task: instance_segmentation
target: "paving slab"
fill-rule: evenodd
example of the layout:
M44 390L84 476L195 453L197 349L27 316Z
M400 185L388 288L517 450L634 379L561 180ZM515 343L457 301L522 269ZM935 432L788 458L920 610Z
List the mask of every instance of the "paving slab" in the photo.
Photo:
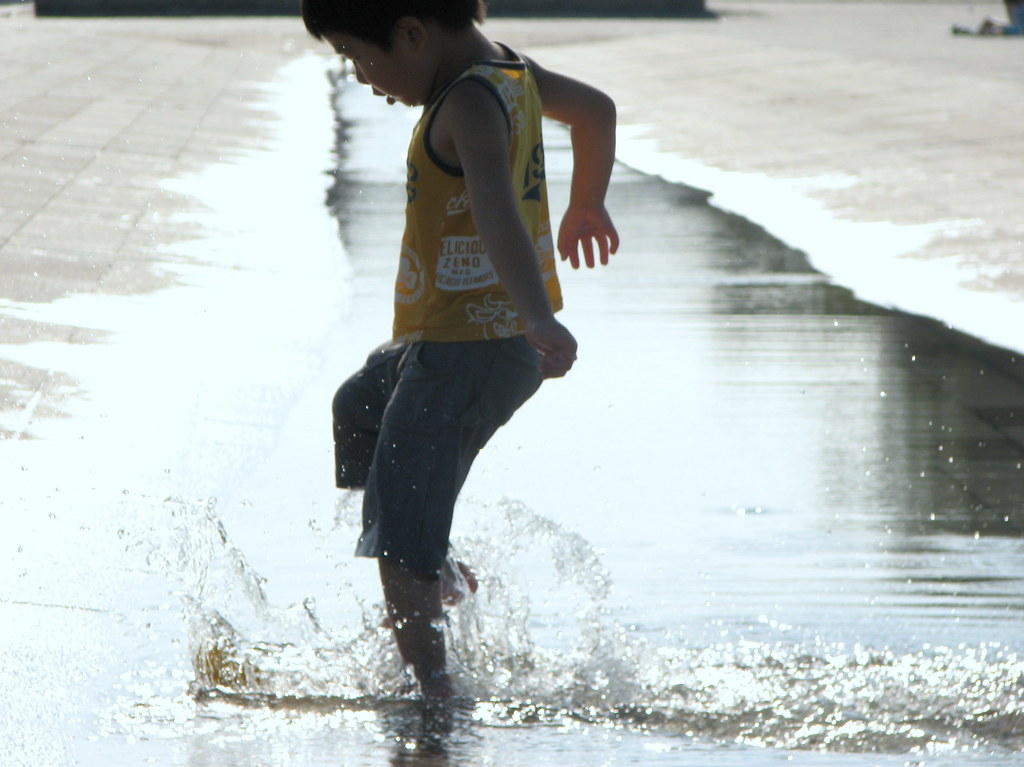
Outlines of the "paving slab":
M492 36L533 53L544 64L595 82L616 97L624 129L662 153L727 173L757 174L779 181L841 176L845 183L807 188L803 193L846 222L938 225L928 240L905 253L910 260L953 259L977 269L969 289L1022 298L1024 268L1024 41L953 37L948 27L1003 12L998 4L757 2L721 0L712 6L716 19L491 19L487 27ZM0 15L0 256L4 269L0 301L47 301L79 291L125 292L150 289L162 280L143 274L166 257L159 246L188 234L188 225L174 220L175 199L160 182L244 148L260 116L260 88L286 62L313 50L329 56L324 46L309 39L296 18L41 19L18 7ZM26 337L26 322L11 323L0 308L0 343L11 333ZM24 406L16 397L5 408Z
M261 88L283 64L320 47L308 38L298 19L98 19L94 20L36 19L27 8L0 16L0 304L0 344L59 339L73 343L89 342L94 336L26 319L16 311L15 304L48 302L80 293L141 294L168 285L159 264L172 258L163 246L187 237L194 226L174 219L183 202L161 184L242 150L260 139L245 130L260 119ZM14 384L0 387L0 409L46 411L38 406L49 376L7 360L1 378Z
M951 35L952 23L976 25L986 16L1003 16L1002 4L838 2L830 3L723 0L710 5L719 18L703 22L590 22L580 25L511 28L494 23L510 42L525 48L547 65L603 85L620 105L620 123L632 137L664 156L692 161L694 168L763 177L766 189L790 190L801 184L800 196L835 219L851 225L886 223L909 231L925 226L929 234L900 254L911 260L951 259L950 290L984 291L999 297L1006 312L1005 326L1024 323L1024 302L1019 277L1024 271L1024 160L1024 38L971 38ZM892 287L884 296L888 305L938 316L909 284L904 292ZM760 211L756 199L737 211L773 230L780 213ZM951 320L960 329L985 335L994 323L975 323L968 317ZM992 341L1021 349L1024 336L1008 330ZM829 253L809 252L813 262L831 273ZM705 172L681 179L701 188ZM865 273L859 278L878 284L886 275ZM810 223L799 234L814 238ZM812 243L790 242L810 252ZM981 272L994 276L982 287Z

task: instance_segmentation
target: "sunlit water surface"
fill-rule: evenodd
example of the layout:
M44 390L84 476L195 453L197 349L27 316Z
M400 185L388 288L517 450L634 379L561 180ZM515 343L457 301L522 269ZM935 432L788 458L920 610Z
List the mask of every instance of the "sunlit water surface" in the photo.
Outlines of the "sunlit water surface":
M932 323L871 308L808 268L801 256L742 221L708 207L702 194L618 168L610 201L624 244L611 267L592 273L562 272L568 308L563 318L581 340L580 362L566 380L548 383L483 452L457 509L455 545L480 574L481 590L448 616L452 660L465 698L450 707L424 708L394 653L371 564L350 557L358 528L359 496L331 489L328 401L334 387L389 330L389 301L404 199L404 148L414 115L343 81L336 95L338 166L329 197L348 259L309 277L343 284L327 294L340 315L285 355L271 345L262 364L287 370L276 389L254 388L257 405L225 404L231 418L208 418L202 464L189 463L188 480L158 479L115 495L101 481L70 504L58 489L30 496L48 515L31 528L48 542L49 559L15 560L28 583L45 567L56 569L85 654L112 656L108 664L79 671L61 634L64 613L39 609L34 663L51 646L53 705L83 737L60 747L73 763L227 765L791 765L1020 764L1024 747L1024 597L1021 495L1020 369L1013 356L960 339ZM549 180L557 212L564 203L569 163L564 133L547 131ZM299 306L262 306L284 328ZM43 712L41 702L19 713L25 724ZM266 445L241 447L255 433Z

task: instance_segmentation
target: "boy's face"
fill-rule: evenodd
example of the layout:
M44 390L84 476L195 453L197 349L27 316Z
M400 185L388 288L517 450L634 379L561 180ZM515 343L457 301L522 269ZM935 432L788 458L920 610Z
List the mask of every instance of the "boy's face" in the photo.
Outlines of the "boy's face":
M395 35L395 42L391 49L386 51L376 45L344 33L329 33L324 38L338 53L351 61L355 69L357 80L372 87L375 94L385 96L390 103L400 102L409 106L423 105L429 96L430 83L424 82L422 62L415 55L416 49L402 33Z

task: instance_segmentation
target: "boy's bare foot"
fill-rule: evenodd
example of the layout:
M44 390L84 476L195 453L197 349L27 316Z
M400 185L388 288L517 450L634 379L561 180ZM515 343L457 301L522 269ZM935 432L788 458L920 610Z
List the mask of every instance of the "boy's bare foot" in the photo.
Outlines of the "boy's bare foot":
M437 671L424 678L419 680L421 692L425 699L437 701L450 699L455 696L455 689L450 677L446 671Z
M479 584L474 572L464 563L449 556L446 560L440 575L442 604L449 607L455 606L463 600L467 593L476 593L479 588Z

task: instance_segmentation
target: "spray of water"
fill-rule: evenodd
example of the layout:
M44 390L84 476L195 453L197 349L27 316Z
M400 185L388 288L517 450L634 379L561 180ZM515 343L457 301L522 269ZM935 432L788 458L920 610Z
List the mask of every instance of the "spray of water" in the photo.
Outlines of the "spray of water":
M452 667L477 723L486 726L516 726L569 721L609 724L673 733L700 741L841 752L939 752L968 749L1024 750L1024 660L1000 645L929 649L907 654L871 647L739 640L698 648L647 639L614 620L608 604L612 582L587 540L511 500L491 505L468 500L479 523L456 543L458 556L474 565L481 589L448 614L446 625ZM241 706L323 711L377 708L416 697L415 687L399 661L380 605L348 593L358 606L359 624L342 633L322 626L310 599L282 609L267 602L262 580L231 541L217 515L216 503L171 502L176 533L158 552L180 573L194 675L192 694L199 701L218 700ZM341 500L330 535L355 533L355 503L351 497Z

